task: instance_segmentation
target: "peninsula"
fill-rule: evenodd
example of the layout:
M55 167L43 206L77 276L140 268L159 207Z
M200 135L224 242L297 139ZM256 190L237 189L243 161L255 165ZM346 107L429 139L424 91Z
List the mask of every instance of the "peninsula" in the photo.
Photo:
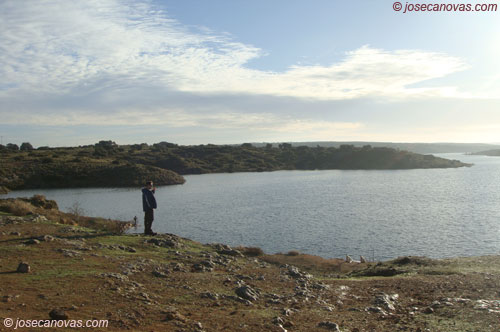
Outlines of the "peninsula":
M47 147L33 148L30 143L24 143L19 147L13 143L0 147L0 186L7 190L35 188L102 187L140 186L149 178L159 185L183 184L185 180L181 175L192 174L275 171L280 170L316 170L337 169L348 170L438 168L450 168L472 166L456 160L452 160L384 147L344 145L337 147L323 147L293 146L287 143L277 144L267 144L259 148L249 143L238 145L214 145L182 146L166 142L150 145L146 144L118 145L111 141L101 141L94 145L55 148Z

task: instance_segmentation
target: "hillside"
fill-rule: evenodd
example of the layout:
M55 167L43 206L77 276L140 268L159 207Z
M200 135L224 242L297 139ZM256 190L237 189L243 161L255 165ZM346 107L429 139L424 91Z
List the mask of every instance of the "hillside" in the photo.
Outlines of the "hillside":
M305 146L293 147L286 143L275 146L269 144L263 147L256 147L250 144L244 144L240 146L216 145L182 146L164 142L156 144L117 145L110 141L102 141L94 145L66 148L57 148L19 149L0 147L0 185L10 189L35 188L140 186L148 179L154 180L157 185L182 184L185 180L179 175L232 172L254 172L284 170L346 169L391 169L442 168L471 166L455 160L449 160L429 155L423 155L382 147L343 145L339 147L309 147Z
M327 259L294 252L273 255L265 254L257 248L231 248L222 244L203 244L171 234L160 234L151 238L135 234L118 234L105 229L88 228L93 225L86 219L84 224L64 213L64 224L58 222L58 211L51 203L35 209L26 202L10 201L8 210L18 214L0 212L0 324L10 323L19 324L18 319L60 322L61 326L94 320L101 325L100 331L247 331L251 332L274 331L334 331L349 332L372 331L438 331L445 332L468 331L498 331L500 275L500 257L494 256L435 260L419 257L403 257L383 263L347 263L340 259ZM71 331L75 329L62 327L56 330ZM35 329L19 328L15 331L31 331ZM45 201L40 196L35 202ZM6 203L0 199L0 207Z
M500 156L500 149L491 149L493 150L479 151L481 152L470 153L473 155L477 155L494 156Z
M353 141L351 142L321 141L315 142L291 142L292 146L303 146L314 147L318 146L325 147L334 147L338 148L342 145L353 145L357 147L362 147L366 145L369 145L373 147L384 147L408 151L421 154L452 153L472 153L492 149L499 149L500 145L477 143L408 143L386 142ZM256 143L255 146L265 146L265 143Z

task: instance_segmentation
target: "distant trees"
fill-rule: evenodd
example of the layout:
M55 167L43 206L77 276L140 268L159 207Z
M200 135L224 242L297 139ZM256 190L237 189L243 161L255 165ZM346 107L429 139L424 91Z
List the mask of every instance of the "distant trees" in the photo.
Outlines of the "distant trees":
M177 144L171 143L164 141L161 142L153 144L153 147L170 148L173 148L178 146Z
M15 144L11 143L8 143L6 146L8 150L15 151L19 151L19 146Z
M283 150L287 149L291 149L292 148L292 144L288 143L283 143L278 145L279 149L283 149Z
M94 145L94 151L93 155L97 157L104 157L109 155L110 154L118 147L116 143L111 140L107 141L102 140L100 141Z
M146 143L143 143L139 144L134 144L130 146L130 148L132 151L137 150L144 150L148 148L148 144Z
M34 150L33 146L28 142L23 142L20 147L20 150L23 151L30 151Z
M102 140L95 144L95 147L102 147L100 148L110 149L117 146L117 145L114 141L108 140L110 141L107 141Z

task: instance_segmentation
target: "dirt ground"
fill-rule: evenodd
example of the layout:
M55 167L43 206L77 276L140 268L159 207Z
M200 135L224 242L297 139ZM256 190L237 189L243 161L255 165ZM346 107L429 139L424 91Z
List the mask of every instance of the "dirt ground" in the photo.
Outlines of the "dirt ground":
M91 328L34 328L18 327L15 331L68 331L83 330L116 331L331 331L355 332L368 331L500 331L500 256L474 257L439 260L411 257L380 263L348 263L295 253L291 255L260 255L252 251L238 250L222 245L204 245L169 234L147 237L140 235L115 235L73 225L61 225L36 214L23 217L0 214L0 331L14 331L5 326L6 319L11 318L15 324L22 320L48 321L56 310L65 321L107 320L107 327ZM20 262L28 263L30 272L17 272Z

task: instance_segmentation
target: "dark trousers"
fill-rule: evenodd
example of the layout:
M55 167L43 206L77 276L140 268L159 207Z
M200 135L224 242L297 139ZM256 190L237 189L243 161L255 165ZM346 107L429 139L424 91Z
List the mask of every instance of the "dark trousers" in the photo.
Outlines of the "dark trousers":
M145 211L144 224L144 231L147 235L147 233L152 233L152 225L154 218L154 210L152 209L148 209L150 210Z

